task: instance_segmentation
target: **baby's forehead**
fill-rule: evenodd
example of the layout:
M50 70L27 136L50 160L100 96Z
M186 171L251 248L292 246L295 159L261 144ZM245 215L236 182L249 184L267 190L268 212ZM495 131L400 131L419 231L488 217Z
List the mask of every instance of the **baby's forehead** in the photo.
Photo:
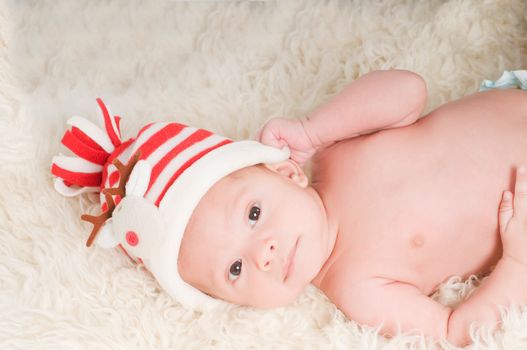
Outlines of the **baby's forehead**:
M191 231L197 230L201 232L200 236L206 237L212 233L217 235L219 231L229 230L233 223L235 223L235 216L245 198L253 193L255 198L256 193L260 196L265 192L262 188L262 176L270 176L265 169L260 169L253 165L252 167L244 168L230 174L222 179L211 188L202 198L195 209L187 226Z
M222 201L229 201L241 194L240 192L246 191L250 189L255 189L263 186L266 178L272 178L272 173L264 168L257 166L250 166L252 167L243 168L226 176L220 180L206 193L202 199L203 202L207 202L207 204L222 204Z

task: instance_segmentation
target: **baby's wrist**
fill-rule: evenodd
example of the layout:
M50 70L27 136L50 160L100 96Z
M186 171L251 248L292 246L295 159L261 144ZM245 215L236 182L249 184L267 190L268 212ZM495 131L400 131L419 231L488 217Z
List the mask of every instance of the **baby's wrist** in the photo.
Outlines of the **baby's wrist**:
M308 140L310 144L312 149L316 152L318 150L322 147L324 143L318 136L313 127L312 121L307 118L303 119L300 119L299 121L307 140Z

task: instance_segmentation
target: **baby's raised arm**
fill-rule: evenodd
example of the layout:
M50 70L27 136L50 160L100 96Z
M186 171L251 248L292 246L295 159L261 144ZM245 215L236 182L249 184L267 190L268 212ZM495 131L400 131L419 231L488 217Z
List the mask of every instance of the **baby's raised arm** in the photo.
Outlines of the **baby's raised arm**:
M412 72L403 70L379 70L367 74L354 81L328 103L319 108L306 118L304 125L316 145L329 144L344 139L384 129L408 125L416 121L424 108L427 94L425 81L418 75Z
M354 81L331 100L302 120L290 120L282 118L271 119L261 130L258 139L263 143L278 147L288 144L291 149L293 159L302 164L318 149L338 141L388 128L404 126L415 122L423 110L426 103L426 86L424 80L417 74L402 70L385 70L371 72Z
M364 280L347 289L331 288L333 295L328 295L348 317L357 321L375 326L383 323L382 331L392 333L396 332L398 325L404 331L415 329L422 330L426 335L438 338L445 338L455 345L462 346L470 342L469 331L471 323L489 326L495 325L500 319L499 306L508 307L512 302L519 306L527 302L527 174L524 170L517 173L514 195L505 190L499 210L500 233L503 244L503 255L493 271L480 287L464 302L454 310L439 304L420 292L415 286L406 283L376 277Z

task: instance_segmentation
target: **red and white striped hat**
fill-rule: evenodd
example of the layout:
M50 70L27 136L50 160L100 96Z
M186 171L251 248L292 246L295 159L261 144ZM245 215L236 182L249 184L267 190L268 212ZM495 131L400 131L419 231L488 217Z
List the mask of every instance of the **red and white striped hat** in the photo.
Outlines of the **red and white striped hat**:
M180 244L188 221L201 198L218 180L239 169L261 163L276 163L289 158L289 150L270 147L255 141L235 141L212 133L206 130L169 122L152 123L142 128L136 137L122 143L119 125L120 117L112 115L101 99L97 99L100 124L96 125L85 118L74 116L66 122L73 127L65 132L61 142L77 156L58 155L53 158L51 172L56 176L55 185L56 190L67 197L87 192L101 192L102 214L91 222L99 221L101 225L98 235L95 228L92 234L97 244L107 248L118 246L135 261L143 263L168 293L184 305L193 309L202 310L222 304L183 281L178 272L177 264ZM121 172L117 169L126 164L133 168L126 182L126 196L103 194L102 189L114 188L121 184Z

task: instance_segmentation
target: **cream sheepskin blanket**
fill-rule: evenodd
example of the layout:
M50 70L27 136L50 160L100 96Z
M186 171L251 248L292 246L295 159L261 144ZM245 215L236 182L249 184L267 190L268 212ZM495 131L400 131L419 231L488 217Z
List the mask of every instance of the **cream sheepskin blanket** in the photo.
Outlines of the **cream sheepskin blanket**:
M477 90L483 78L497 79L503 70L527 67L527 5L524 0L374 1L175 1L96 0L28 1L0 1L0 183L3 189L0 193L0 349L244 349L248 348L309 349L401 349L409 347L433 349L432 345L417 334L403 334L391 339L381 338L374 330L346 319L319 291L311 287L290 307L267 311L232 306L225 312L202 314L186 310L163 293L150 275L117 250L87 249L85 243L91 227L79 219L80 213L99 211L95 194L67 200L54 191L49 170L52 156L63 150L58 143L66 127L65 121L74 114L95 119L97 95L122 117L123 136L131 137L149 121L176 120L239 139L253 137L266 119L277 116L300 118L328 100L351 81L370 70L395 68L410 69L425 77L429 93L427 110ZM503 331L476 334L474 349L527 349L527 308L503 313ZM467 284L454 279L444 284L435 298L446 304L457 304L481 281L474 277Z

